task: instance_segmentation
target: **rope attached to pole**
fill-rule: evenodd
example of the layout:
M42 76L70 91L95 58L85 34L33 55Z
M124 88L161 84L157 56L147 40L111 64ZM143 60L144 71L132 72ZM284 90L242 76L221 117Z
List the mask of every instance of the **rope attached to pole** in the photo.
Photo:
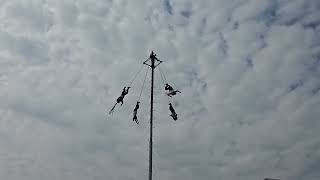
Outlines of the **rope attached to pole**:
M164 78L166 82L167 84L168 82L166 77L165 76L165 72L164 74L160 67L159 66L159 69L161 73L162 73ZM172 83L175 88L179 89L179 87L173 82L169 82Z
M159 70L162 78L162 75L164 79L167 84L168 82L163 72L159 66Z
M165 84L169 82L165 81L167 82L164 81L166 80L163 73L160 68L159 66L159 70L162 81L164 86L167 85ZM169 96L167 96L168 103L171 103Z
M141 88L140 94L138 100L139 102L141 98L141 97L144 87L146 79L148 73L148 69L147 68L145 75L142 87Z
M129 87L130 87L135 80L138 75L139 75L142 70L143 66L143 64L141 64L141 66L137 73L136 73L131 81L130 80Z

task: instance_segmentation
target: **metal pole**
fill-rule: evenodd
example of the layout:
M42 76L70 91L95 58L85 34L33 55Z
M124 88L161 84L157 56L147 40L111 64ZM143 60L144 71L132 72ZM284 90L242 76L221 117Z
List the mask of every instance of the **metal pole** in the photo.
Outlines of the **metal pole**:
M154 78L155 61L155 59L153 58L151 58L151 67L152 71L151 78L151 97L150 120L150 132L149 153L149 180L152 180L152 149L153 141L152 143L153 131L153 94Z

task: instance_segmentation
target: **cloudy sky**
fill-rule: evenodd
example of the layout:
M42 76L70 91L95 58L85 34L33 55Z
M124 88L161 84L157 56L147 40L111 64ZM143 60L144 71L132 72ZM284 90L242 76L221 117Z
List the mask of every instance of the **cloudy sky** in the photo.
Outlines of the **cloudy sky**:
M149 99L150 75L146 80L138 116L140 124L132 123L132 111L138 99L144 76L148 68L140 65L153 49L164 62L160 67L169 83L183 92L171 99L180 119L174 122L169 115L168 105L159 71L155 72L154 152L153 179L172 180L261 180L266 177L288 180L320 180L320 0L314 0L161 0L0 0L0 178L8 180L123 180L148 179L148 165ZM117 107L112 117L107 114L124 86L129 85L133 76L142 67L141 72L133 84L123 106Z

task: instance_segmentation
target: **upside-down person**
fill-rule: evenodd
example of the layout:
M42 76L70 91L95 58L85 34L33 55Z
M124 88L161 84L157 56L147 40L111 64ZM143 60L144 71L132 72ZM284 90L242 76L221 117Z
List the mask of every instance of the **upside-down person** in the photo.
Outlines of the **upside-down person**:
M171 86L167 83L166 82L165 89L165 90L169 90L168 91L167 95L170 97L171 97L177 94L177 93L181 93L182 92L178 90L174 90L172 86Z
M178 119L177 114L174 109L171 103L169 103L169 109L171 113L170 117L171 116L174 120L177 120Z
M139 108L139 103L141 102L137 101L136 105L133 111L133 121L135 121L138 125L139 123L139 122L137 118L137 111Z
M124 87L121 94L117 99L115 104L109 112L109 114L112 114L115 108L118 103L121 103L121 107L123 105L123 101L125 96L128 94L129 90L131 87Z
M128 92L131 87L124 87L122 93L121 94L117 99L117 103L120 103L121 101L121 105L123 105L123 101L124 97L128 94Z

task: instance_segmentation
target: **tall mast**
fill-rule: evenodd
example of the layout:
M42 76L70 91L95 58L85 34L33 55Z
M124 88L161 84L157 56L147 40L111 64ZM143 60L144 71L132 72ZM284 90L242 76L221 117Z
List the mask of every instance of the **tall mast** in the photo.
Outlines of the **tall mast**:
M152 180L152 155L153 149L152 151L153 145L153 140L152 142L153 134L153 98L154 80L154 70L162 61L159 60L156 56L152 50L152 53L150 54L150 58L142 64L148 65L151 69L152 70L151 77L151 89L150 104L151 102L150 111L150 130L149 147L149 180ZM151 64L148 64L147 61L151 60ZM157 60L157 65L156 63Z
M149 66L151 69L152 74L151 75L151 89L150 94L151 92L150 99L150 129L149 148L149 169L148 180L152 180L152 176L153 148L153 111L154 81L154 69L163 62L157 58L155 53L152 51L148 59L143 62L143 64ZM128 93L129 88L140 72L141 72L142 67L142 65L140 69L137 73L133 78L130 83L130 84L126 90L124 86L124 89L121 95L121 96L118 97L117 101L114 105L109 112L109 114L112 114L117 104L121 102L122 105L124 96ZM137 102L136 108L134 110L134 115L133 120L138 124L137 118L136 113L137 115L137 110L139 107L138 105L142 92L145 82L147 75L148 70L145 75L139 98ZM177 121L177 115L174 110L171 104L169 99L168 98L169 104L169 110L174 114L171 114L172 118ZM165 82L163 78L165 76L164 75L159 68L161 76L161 77L164 84L165 86ZM176 90L175 89L174 93L178 92L182 93L180 91ZM170 86L172 90L173 92L173 88ZM167 90L167 87L164 89ZM166 86L168 85L169 86L167 83ZM124 92L125 90L126 94Z
M152 140L153 136L153 93L154 77L154 73L155 65L154 67L155 60L153 57L151 60L151 67L152 71L151 76L151 98L150 115L150 134L149 151L149 180L152 180L152 150L153 144Z

